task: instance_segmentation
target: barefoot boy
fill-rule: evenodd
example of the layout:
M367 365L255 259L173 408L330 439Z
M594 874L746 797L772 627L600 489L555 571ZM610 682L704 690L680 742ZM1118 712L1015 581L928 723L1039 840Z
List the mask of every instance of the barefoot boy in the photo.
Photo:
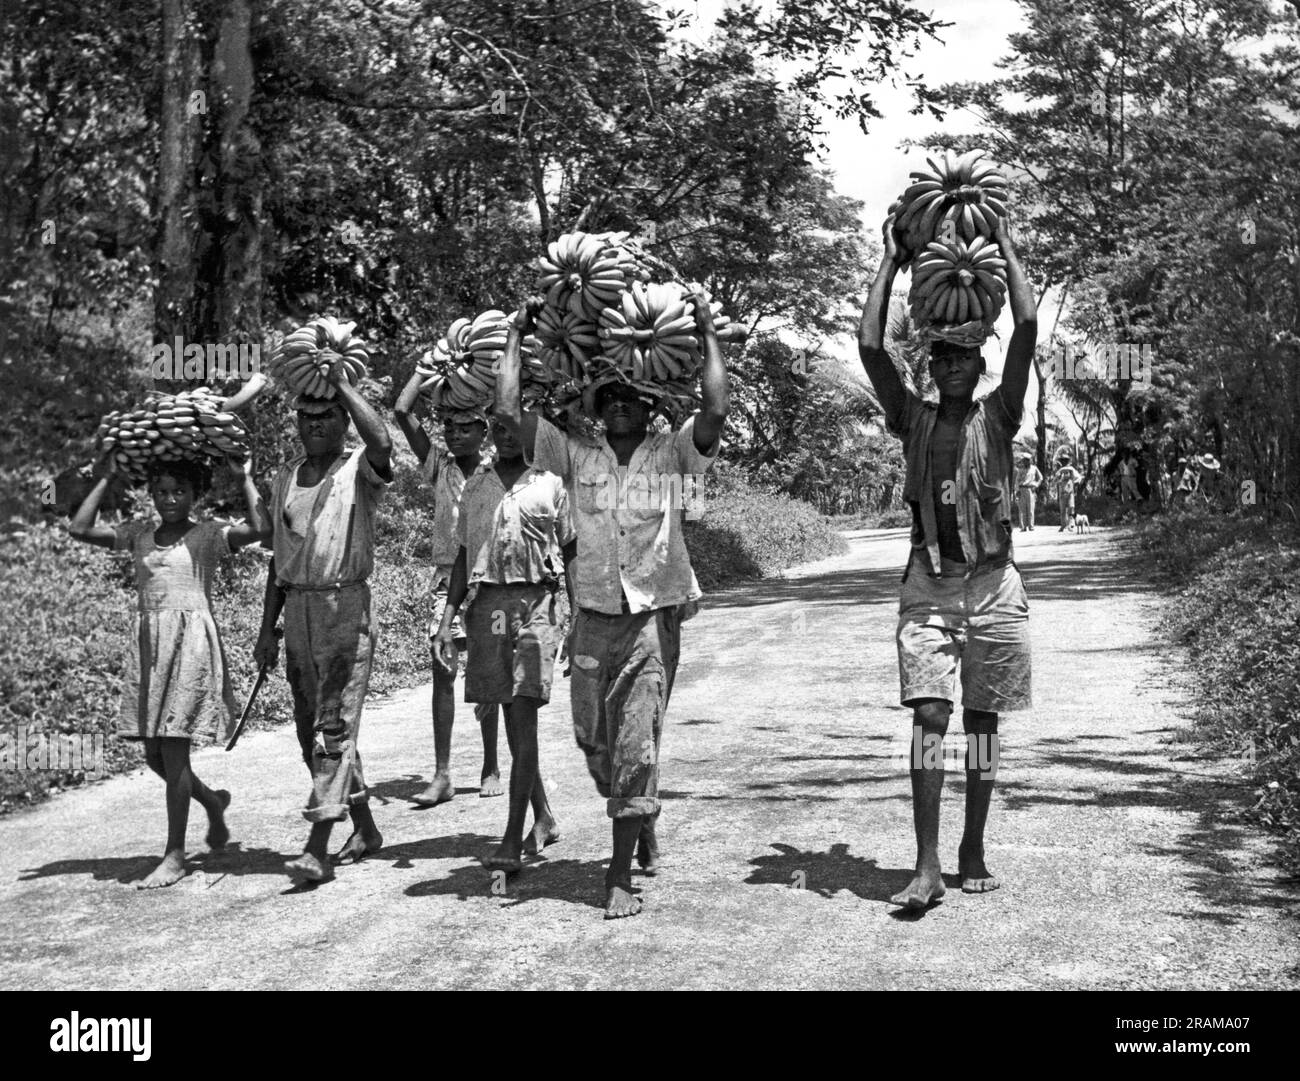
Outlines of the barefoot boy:
M560 838L558 825L548 803L538 759L538 709L549 701L555 657L559 643L556 595L560 577L552 553L574 540L564 485L557 476L525 464L518 437L498 421L492 431L497 453L495 465L481 465L465 485L457 529L459 545L434 650L447 673L456 670L455 622L470 588L477 590L466 614L468 653L464 684L467 701L503 706L511 760L508 819L502 843L485 862L487 868L518 872L524 850L534 854ZM526 845L522 836L529 803L534 810L534 826Z
M439 659L434 641L446 606L451 572L458 551L457 526L460 503L467 479L479 468L487 423L485 412L463 410L441 415L446 454L434 453L429 438L415 413L424 374L418 366L395 405L395 417L434 490L435 504L433 525L434 605L429 631L433 676L432 707L435 753L435 772L431 783L413 801L430 807L454 798L454 788L449 774L452 731L455 711L454 686L456 667L446 669ZM480 791L481 798L503 795L497 756L498 714L496 703L483 702L474 706L482 737L484 754ZM466 644L459 618L453 624L453 643L460 649Z
M1036 340L1036 308L1003 220L996 235L1005 256L1014 327L1000 386L978 402L972 398L985 364L978 346L933 341L930 368L941 396L936 407L906 390L883 344L886 315L899 257L891 216L884 227L885 256L866 303L859 328L860 353L892 432L903 439L906 464L905 497L913 514L912 547L903 581L897 637L902 704L914 709L911 776L918 853L914 879L890 901L920 910L944 894L938 849L939 808L943 781L942 743L951 713L959 662L967 739L965 831L957 854L962 890L978 894L999 887L984 863L983 837L996 770L998 712L1030 707L1030 665L1026 596L1012 553L1012 442L1019 425Z
M728 410L727 377L707 302L694 297L697 325L705 346L701 410L678 431L648 435L651 406L641 392L626 383L610 382L588 395L588 408L604 422L605 436L596 443L564 434L547 421L520 409L519 339L528 332L539 302L535 300L515 316L498 377L494 416L519 437L524 450L538 467L559 475L567 486L577 537L577 553L571 565L575 611L570 650L574 732L613 823L613 853L605 882L605 918L635 916L642 904L630 891L633 850L647 873L657 870L658 758L662 725L678 662L681 623L686 605L702 596L682 536L682 508L679 500L644 498L644 492L662 493L665 481L681 485L705 472L713 463Z
M281 469L273 484L271 514L273 552L266 591L262 627L255 653L258 663L274 665L278 651L273 629L283 609L286 668L302 755L312 775L313 789L303 816L312 824L304 853L286 866L293 876L320 882L333 876L326 850L333 823L352 817L354 832L332 861L359 860L379 849L383 842L369 809L357 739L376 636L371 620L368 578L373 566L375 507L390 481L391 443L384 422L346 379L340 357L334 357L329 378L338 396L331 400L300 396L295 403L304 454ZM348 452L343 441L351 418L365 448Z

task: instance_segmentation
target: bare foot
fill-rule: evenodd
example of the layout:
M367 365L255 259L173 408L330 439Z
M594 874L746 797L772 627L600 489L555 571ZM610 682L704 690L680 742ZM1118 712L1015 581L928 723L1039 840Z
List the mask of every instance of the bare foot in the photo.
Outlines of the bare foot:
M159 865L144 879L136 883L136 889L152 889L168 887L179 881L185 876L184 861L185 857L183 852L169 852L163 858Z
M505 794L505 789L502 784L499 772L494 771L483 776L481 780L481 785L479 794L480 798L501 796Z
M641 912L642 906L641 901L627 889L621 886L610 886L607 891L604 916L606 920L618 919L633 916Z
M523 850L526 854L536 855L545 847L557 842L561 839L561 834L556 821L553 817L547 817L541 820L536 821L533 828L524 841Z
M304 880L310 882L325 882L333 878L333 872L331 867L311 853L304 852L303 854L285 864L286 870L292 878Z
M1000 882L989 871L984 861L982 848L977 852L964 848L959 848L958 872L961 879L961 890L966 893L986 893L1000 888Z
M641 828L638 838L636 853L637 862L644 874L651 877L658 875L661 869L660 852L655 827L649 819Z
M219 808L215 814L209 814L209 828L205 839L209 850L217 850L223 848L229 840L230 834L224 819L224 813L231 803L231 794L226 790L216 790L214 794L219 802Z
M358 863L366 857L379 851L383 843L383 835L376 830L366 833L360 830L355 830L339 851L332 856L332 863L336 865L346 862Z
M422 792L412 797L415 803L422 806L431 807L451 800L454 796L454 790L448 773L436 773L432 783Z
M946 890L938 867L930 869L918 869L914 877L905 888L890 898L890 903L912 910L923 910L943 896Z
M508 874L518 873L522 868L520 843L506 839L502 841L496 850L489 856L484 858L483 865L490 870L503 870Z

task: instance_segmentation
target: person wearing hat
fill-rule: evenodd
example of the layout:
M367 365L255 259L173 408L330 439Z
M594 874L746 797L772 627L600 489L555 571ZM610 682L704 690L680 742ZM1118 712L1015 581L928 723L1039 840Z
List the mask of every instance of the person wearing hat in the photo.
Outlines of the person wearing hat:
M908 909L923 910L945 893L939 853L939 816L944 775L941 750L953 706L959 669L967 740L965 830L957 853L962 891L981 894L1000 886L984 862L984 834L996 772L998 723L1001 711L1028 709L1031 703L1027 596L1012 554L1013 451L1036 349L1036 304L1002 218L995 235L1007 264L1008 291L1014 326L999 386L978 401L973 396L986 365L979 346L966 336L988 333L982 325L931 328L930 370L939 391L939 403L927 402L906 387L884 344L889 303L901 258L892 215L884 225L885 254L866 301L859 326L860 357L881 404L889 431L902 438L906 466L904 496L912 511L911 548L901 590L897 640L902 704L913 710L911 779L917 852L914 878L889 900Z
M261 632L254 654L259 664L272 666L277 662L276 623L283 610L286 671L302 755L312 775L312 790L302 816L312 824L303 854L286 865L291 875L313 882L333 877L326 850L333 824L351 817L354 831L332 862L358 861L382 847L382 839L370 811L357 740L376 638L367 580L373 568L375 515L378 502L391 479L391 442L384 422L349 381L340 356L325 351L334 398L298 397L294 403L303 453L283 467L272 484L271 511L272 549ZM350 420L355 425L364 447L350 451L344 443Z
M432 662L432 717L436 766L431 783L412 799L421 806L434 806L452 799L455 791L449 772L455 705L454 687L457 665L446 668L439 657L435 641L446 607L452 568L458 552L457 531L460 504L467 479L479 469L488 423L486 408L443 411L440 416L447 452L437 453L415 412L422 384L427 377L427 361L419 364L395 404L395 417L434 492L434 513L432 526L433 608L428 633ZM503 795L497 755L499 723L497 704L482 701L474 706L484 747L479 796L490 797ZM462 651L467 644L464 630L458 617L452 624L453 644Z
M1075 493L1077 485L1082 479L1082 475L1074 467L1068 453L1062 451L1057 458L1057 469L1053 475L1052 484L1058 502L1059 524L1058 531L1065 531L1072 521L1075 513Z
M1034 530L1036 493L1043 480L1042 475L1029 454L1022 454L1018 457L1015 480L1020 517L1020 530Z
M684 541L682 500L661 497L665 489L693 487L715 461L730 402L727 375L706 297L692 295L697 329L703 344L702 407L676 431L648 432L652 411L668 404L652 384L602 380L584 399L604 427L603 437L592 440L565 434L542 417L522 410L520 396L520 339L528 333L541 303L536 297L515 315L499 372L494 416L516 436L535 465L564 479L576 534L576 552L569 565L575 609L569 654L572 667L571 703L575 735L612 823L613 854L605 878L605 919L637 915L642 901L632 893L631 866L634 853L646 875L658 873L659 753L662 728L678 663L681 624L701 594Z

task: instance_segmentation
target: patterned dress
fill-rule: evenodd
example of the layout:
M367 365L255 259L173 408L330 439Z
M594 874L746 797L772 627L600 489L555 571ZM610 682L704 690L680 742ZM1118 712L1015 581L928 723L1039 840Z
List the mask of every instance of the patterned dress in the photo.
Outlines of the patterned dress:
M226 525L210 521L196 523L177 543L164 547L156 546L154 523L136 521L117 527L114 548L133 552L139 603L135 633L129 650L118 731L122 738L175 737L206 740L228 737L239 710L229 682L227 662L210 606L211 578L220 560L229 553Z

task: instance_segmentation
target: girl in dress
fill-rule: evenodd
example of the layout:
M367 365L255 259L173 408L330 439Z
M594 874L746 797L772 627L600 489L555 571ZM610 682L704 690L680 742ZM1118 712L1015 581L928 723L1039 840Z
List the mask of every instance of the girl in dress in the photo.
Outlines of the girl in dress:
M107 453L96 465L97 482L71 520L68 531L78 541L133 553L139 602L135 636L128 656L118 733L123 738L143 740L147 766L165 780L168 829L166 852L160 864L137 887L146 889L170 886L185 876L185 838L191 798L202 806L210 820L206 841L211 850L222 847L230 836L223 817L230 800L229 791L208 789L190 767L190 741L228 735L237 709L231 690L224 653L210 606L211 581L219 560L233 550L269 537L269 522L253 480L251 460L231 461L231 469L241 478L248 511L247 523L196 522L191 516L192 507L208 488L208 469L197 462L157 463L150 472L149 490L162 524L137 519L116 527L95 525L97 512L115 469Z

